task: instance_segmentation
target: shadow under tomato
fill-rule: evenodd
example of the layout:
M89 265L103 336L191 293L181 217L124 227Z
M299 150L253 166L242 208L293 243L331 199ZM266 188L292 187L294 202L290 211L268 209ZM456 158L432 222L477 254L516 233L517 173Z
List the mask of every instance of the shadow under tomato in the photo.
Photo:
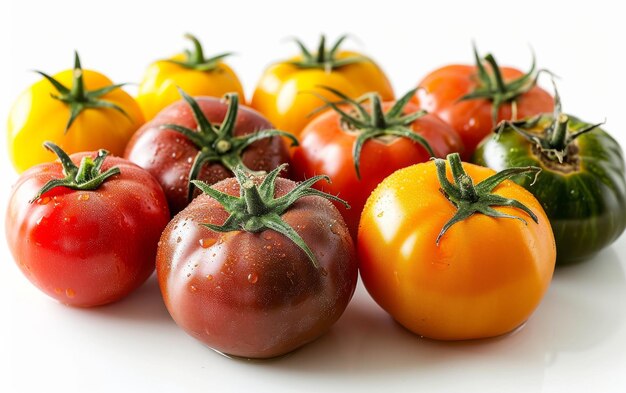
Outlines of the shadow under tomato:
M613 247L585 263L562 267L556 272L552 286L538 309L528 322L509 334L489 339L451 342L438 341L420 338L397 324L372 301L360 282L355 297L342 317L326 335L289 355L266 362L252 362L251 366L263 368L263 372L316 373L342 378L352 378L356 374L366 380L382 374L428 375L429 379L439 374L444 378L451 368L474 379L472 383L480 383L480 376L487 378L489 369L495 370L505 378L507 373L523 369L522 375L510 375L529 389L541 388L546 366L555 360L559 352L587 350L597 345L617 331L626 318L626 286L622 262Z
M108 318L115 318L127 320L134 320L139 322L154 323L173 323L162 299L157 279L154 273L144 284L126 297L117 302L98 307L81 310L96 315Z
M549 363L554 363L561 352L583 352L598 345L620 330L626 319L626 279L624 271L624 263L616 251L614 246L603 251L591 260L576 264L560 266L555 272L553 283L537 315L537 322L533 328L541 332L541 337Z

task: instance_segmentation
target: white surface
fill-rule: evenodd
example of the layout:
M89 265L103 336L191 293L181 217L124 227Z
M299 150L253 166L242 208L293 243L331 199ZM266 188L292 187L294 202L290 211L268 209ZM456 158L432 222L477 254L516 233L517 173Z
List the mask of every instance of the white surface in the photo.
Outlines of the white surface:
M548 294L530 321L513 335L475 342L441 343L418 338L399 327L376 306L360 285L353 302L331 332L316 342L284 358L265 362L232 361L211 351L178 329L164 309L154 278L121 303L91 310L72 309L55 303L29 284L15 265L2 238L0 242L0 392L136 392L303 391L542 392L626 392L626 237L622 238L592 261L558 270ZM314 45L321 31L333 38L344 31L354 34L363 44L348 43L376 58L391 78L398 94L412 88L428 71L449 62L472 62L470 42L474 38L483 52L493 51L500 62L526 68L530 62L529 43L535 50L539 64L561 75L560 90L566 110L592 122L607 118L606 129L626 144L624 125L624 49L617 37L626 37L626 29L618 2L564 3L562 8L545 1L507 2L417 2L411 7L408 1L361 2L321 1L196 2L112 1L101 3L79 1L29 2L14 0L0 2L0 87L0 122L4 124L10 104L20 91L38 78L27 70L39 69L52 73L71 66L73 49L79 49L84 67L100 69L117 82L138 81L149 61L171 54L186 44L181 35L189 30L201 38L208 54L234 50L238 55L229 60L239 74L249 95L266 64L294 53L295 46L280 40L295 35ZM9 189L5 178L16 179L7 161L4 136L0 148L0 204L4 210Z

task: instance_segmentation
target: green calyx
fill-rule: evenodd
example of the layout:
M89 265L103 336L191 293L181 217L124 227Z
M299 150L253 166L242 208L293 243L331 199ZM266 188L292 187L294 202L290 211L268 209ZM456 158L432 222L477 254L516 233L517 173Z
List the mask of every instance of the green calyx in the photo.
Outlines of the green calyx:
M237 93L229 93L224 96L228 104L227 112L222 123L218 126L214 125L208 120L195 100L179 88L180 94L190 107L197 125L195 130L190 129L176 124L163 124L160 129L169 129L180 133L196 146L199 150L193 162L189 173L188 200L192 201L194 189L191 181L197 179L203 165L208 162L217 162L233 172L237 166L243 166L242 155L245 149L253 143L259 140L276 136L282 136L291 140L293 146L297 146L298 142L294 134L274 129L262 130L239 136L234 135L239 103Z
M363 146L370 139L390 136L407 138L425 148L431 157L435 155L431 147L425 138L410 129L412 123L428 113L423 110L408 114L403 114L404 109L414 95L417 89L411 90L398 100L386 113L383 109L381 97L377 92L369 93L357 99L353 99L333 88L325 86L320 87L332 93L342 100L334 102L330 101L321 95L315 94L326 104L313 113L329 107L340 115L344 127L349 131L359 133L353 146L353 161L357 176L360 180L360 157ZM351 114L339 106L346 103L352 107ZM365 109L364 101L370 101L370 110Z
M534 223L538 222L537 216L526 206L516 200L507 198L491 193L503 181L513 176L524 174L534 174L535 180L541 170L537 167L518 167L505 169L474 185L473 181L465 171L458 153L454 153L447 156L447 160L450 166L455 184L450 183L446 175L446 160L440 159L435 159L437 174L441 187L440 191L457 209L455 215L444 225L436 239L437 246L441 238L450 227L476 213L480 213L495 218L508 218L517 219L527 224L523 218L502 213L494 209L493 206L508 206L520 209L530 216Z
M472 92L464 96L459 100L486 99L492 101L492 121L495 126L501 105L508 102L513 102L513 120L516 116L515 111L515 100L521 95L527 92L534 87L541 72L550 72L546 70L537 70L534 53L532 57L532 64L530 70L525 74L514 80L507 82L504 81L500 67L492 54L488 54L484 57L480 58L475 44L473 44L473 49L476 62L478 87ZM489 67L485 67L486 62Z
M47 182L29 202L32 203L38 200L45 193L57 187L64 187L76 190L94 190L100 187L109 178L120 173L119 167L113 167L104 172L101 171L102 165L109 152L103 149L98 150L96 158L92 158L87 156L83 157L78 167L74 164L66 152L52 142L48 141L44 143L45 148L55 153L58 157L62 165L65 178L61 179L53 179Z
M204 182L194 180L193 184L220 203L230 215L221 226L206 223L200 224L216 232L227 232L241 230L254 233L269 229L281 233L302 249L314 266L318 269L319 265L312 251L296 231L280 217L286 211L298 200L303 197L313 195L318 196L341 203L349 209L348 203L337 197L312 188L312 185L322 179L331 182L327 176L316 176L300 183L286 194L278 198L274 197L276 179L280 172L288 165L282 164L264 177L261 183L257 186L255 175L245 171L245 167L239 166L233 171L240 186L240 196L236 197L224 193L212 188Z
M326 39L325 35L321 35L320 41L316 52L311 51L303 44L304 43L295 37L294 40L301 50L301 60L292 62L290 63L300 68L307 69L315 68L330 71L347 65L365 61L368 59L362 56L354 56L338 59L337 56L341 45L348 36L344 35L340 36L330 49L326 49Z
M193 46L193 50L186 49L184 52L186 58L182 61L170 59L166 61L176 64L185 68L201 71L211 71L215 69L224 58L233 55L229 52L220 54L207 58L205 58L202 46L199 40L193 35L188 33L183 36L192 41Z
M123 108L113 102L101 99L102 96L125 85L126 84L115 84L107 86L94 90L86 90L84 83L83 72L78 54L75 50L75 62L73 72L73 77L72 86L68 88L51 76L41 71L35 71L51 83L57 91L57 95L51 93L51 97L67 104L70 110L70 116L64 130L65 134L79 115L86 109L98 109L105 108L114 109L130 119L128 115Z
M559 164L563 164L571 158L571 161L575 161L571 155L573 154L571 148L573 143L578 137L591 131L604 124L604 122L590 125L575 131L570 129L569 124L570 117L562 112L561 100L555 83L553 79L555 105L553 115L540 115L532 117L528 119L517 121L502 121L498 126L496 130L496 136L508 129L511 129L523 136L537 148L541 155L551 161L558 161ZM548 126L542 129L538 133L536 130L542 121L547 118L550 120Z

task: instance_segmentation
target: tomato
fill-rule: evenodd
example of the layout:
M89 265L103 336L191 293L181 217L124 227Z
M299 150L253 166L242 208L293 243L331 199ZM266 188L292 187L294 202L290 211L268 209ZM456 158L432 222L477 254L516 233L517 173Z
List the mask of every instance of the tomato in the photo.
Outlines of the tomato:
M187 50L168 59L159 60L151 64L146 71L138 89L137 100L147 120L154 118L161 110L180 99L177 88L181 88L193 96L207 96L220 97L227 93L235 92L243 99L244 95L242 86L235 72L222 60L231 53L225 53L206 58L201 44L196 37L186 33L185 38L191 40L195 49L191 51Z
M376 92L367 95L371 105L367 109L362 102L358 102L336 91L343 100L349 102L351 111L330 103L333 110L326 112L309 123L302 133L300 146L295 149L292 159L294 176L305 179L321 173L327 173L332 180L331 184L318 185L319 188L345 199L351 206L350 210L340 209L353 237L356 237L361 212L369 195L381 181L396 170L417 163L427 161L431 156L444 157L448 154L462 149L460 138L452 128L434 115L419 111L415 105L408 102L415 93L414 89L396 102L381 103L381 98Z
M8 146L11 159L15 169L20 173L34 165L55 160L54 154L40 147L46 141L53 141L69 153L92 151L102 147L115 155L122 155L126 144L132 135L143 123L143 116L139 107L133 98L121 89L122 84L113 85L107 77L96 71L82 69L79 58L76 52L74 69L61 72L52 76L39 72L44 78L28 88L18 97L9 114L8 125Z
M194 195L194 189L189 180L199 179L212 184L231 176L233 168L242 163L248 168L257 171L269 171L281 164L289 162L289 154L282 138L273 136L283 136L291 139L297 145L297 140L292 136L284 132L271 129L272 125L262 116L249 108L240 106L237 93L225 95L225 100L209 97L201 97L194 99L181 90L184 99L169 106L137 132L128 144L125 154L126 158L149 171L159 181L165 192L172 214L179 212L190 202Z
M169 214L164 194L157 182L149 173L124 159L108 156L106 151L68 155L56 145L48 142L44 145L58 155L60 161L40 164L23 173L14 186L9 201L5 224L8 244L15 261L26 277L43 292L64 304L82 307L96 306L117 301L141 285L154 272L157 243L161 232L169 220Z
M310 52L299 40L295 40L301 50L301 54L290 59L273 64L265 70L256 88L250 105L263 114L278 128L292 133L297 136L311 119L310 115L324 103L317 95L331 99L332 95L327 91L319 87L322 85L331 87L343 92L350 97L355 98L371 91L377 91L384 100L392 100L394 97L391 85L381 68L372 60L356 52L339 50L346 36L341 36L329 51L326 47L325 39L322 35L317 52Z
M553 107L553 100L550 94L536 85L538 73L534 60L531 69L525 74L518 69L507 67L499 67L491 53L481 60L475 48L476 65L449 65L433 71L421 81L414 101L422 108L437 115L452 126L461 136L465 149L464 158L469 159L478 144L486 135L490 134L497 123L502 120L516 119L551 111Z
M352 296L357 282L357 264L352 240L339 212L326 198L337 199L309 187L323 176L316 177L297 185L292 181L276 177L283 167L279 167L265 177L249 177L240 168L235 171L237 178L230 178L217 183L213 187L194 181L206 194L198 197L172 220L163 233L157 255L157 274L164 301L175 322L189 334L219 352L249 358L265 358L278 356L293 350L319 337L340 317Z
M511 123L503 123L496 137L488 137L479 146L472 159L477 163L499 170L513 166L530 165L542 168L542 175L533 183L523 178L515 178L516 182L530 191L540 201L548 216L555 234L557 250L557 263L562 264L588 259L617 239L626 227L626 185L623 152L618 143L597 124L593 125L561 112L561 104L557 93L555 97L556 102L554 114L543 114L533 118Z
M496 174L493 170L461 162L458 154L448 155L450 170L446 171L446 161L439 159L398 170L382 182L369 198L363 212L358 233L358 250L361 278L374 300L404 327L421 336L444 340L459 340L491 337L512 331L526 321L537 306L548 288L555 265L555 246L550 224L539 202L525 188L505 179L516 174L536 172L539 168L513 168Z

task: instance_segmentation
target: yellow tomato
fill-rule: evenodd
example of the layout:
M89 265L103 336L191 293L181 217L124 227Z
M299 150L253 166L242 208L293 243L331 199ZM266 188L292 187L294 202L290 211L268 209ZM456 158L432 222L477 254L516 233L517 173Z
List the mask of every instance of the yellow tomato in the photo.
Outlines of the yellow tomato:
M330 100L334 97L331 92L320 87L325 86L341 91L351 98L356 98L367 93L375 92L379 93L383 101L389 101L394 99L393 91L390 83L380 67L370 59L356 52L338 50L345 37L340 37L330 50L325 49L325 39L323 35L317 53L309 52L301 42L296 40L302 50L302 54L285 61L274 64L267 68L257 86L250 105L266 116L275 127L298 135L305 126L312 118L311 114L325 103L320 96Z
M447 340L486 338L510 332L526 321L537 306L548 288L554 270L556 255L554 238L547 215L532 194L506 178L533 170L529 168L513 168L496 174L493 170L470 164L461 164L459 155L448 155L456 185L440 179L452 178L450 171L446 172L444 159L419 164L399 170L384 180L370 196L362 214L358 235L358 250L361 277L368 291L378 304L409 330L429 338Z
M40 72L44 78L26 89L17 99L10 112L8 122L8 146L11 159L16 170L20 173L34 165L55 160L56 156L42 147L44 141L52 141L69 154L86 151L105 149L117 156L123 155L126 144L135 131L143 124L143 115L135 100L105 76L95 71L82 69L76 53L74 69L62 71L52 77Z
M204 57L202 46L195 36L188 34L184 36L194 43L194 50L173 56L169 59L156 61L149 66L139 87L137 100L147 121L154 118L162 109L175 102L180 100L180 95L177 87L182 89L191 96L205 96L222 97L227 93L236 92L243 101L244 95L242 85L233 70L220 60L231 54L225 53L209 58Z

